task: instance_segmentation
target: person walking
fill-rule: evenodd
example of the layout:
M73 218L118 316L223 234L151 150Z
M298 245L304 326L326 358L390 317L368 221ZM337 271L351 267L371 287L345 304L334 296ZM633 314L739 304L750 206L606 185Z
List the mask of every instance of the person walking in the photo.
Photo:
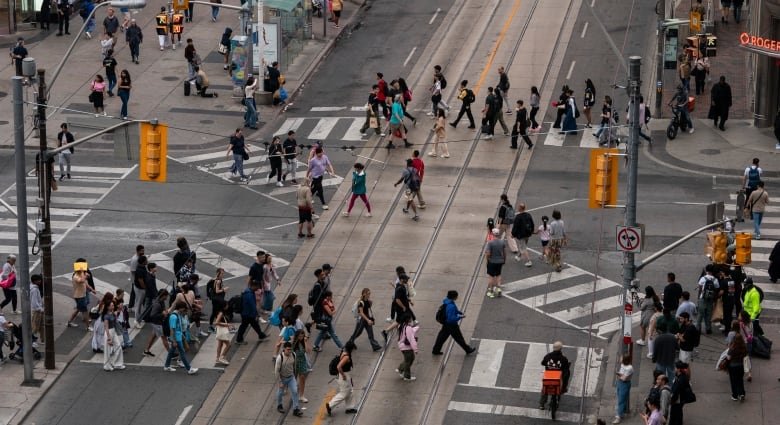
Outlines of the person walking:
M166 303L169 297L169 293L166 289L162 289L158 294L156 299L152 303L150 311L147 316L147 320L151 325L153 332L150 337L143 352L144 355L151 357L155 357L155 355L150 351L155 341L159 338L163 345L166 352L170 351L170 347L168 339L170 332L170 328L168 328L168 335L165 334L163 323L168 317Z
M302 238L305 236L312 239L315 235L312 233L313 227L313 205L312 194L308 177L304 177L302 184L299 187L296 193L297 203L299 215L298 238ZM307 229L307 234L304 235L303 230L304 224Z
M406 381L413 381L417 378L411 374L411 367L415 359L415 356L419 351L417 334L419 330L419 326L415 325L410 314L402 314L402 322L399 329L398 336L398 347L403 356L403 360L395 371Z
M565 84L561 87L561 92L559 96L558 101L553 103L553 105L556 109L556 118L553 124L552 128L556 129L560 129L562 121L566 113L566 107L568 96L569 86Z
M459 295L457 291L453 290L449 290L445 298L442 302L444 315L443 322L432 349L432 355L440 355L444 354L441 350L447 339L452 336L454 340L468 355L476 352L476 348L471 346L466 343L459 327L459 321L466 315L457 308L455 302Z
M23 76L23 60L28 56L28 52L24 45L24 38L19 37L15 46L11 50L10 55L13 62L15 66L15 76Z
M96 118L101 113L105 116L106 114L104 110L104 96L106 92L106 84L101 74L95 75L95 77L90 86L90 92L89 99L93 106Z
M472 129L476 128L473 116L471 110L471 105L476 99L474 92L470 89L467 88L468 80L462 80L460 84L458 99L462 102L460 110L455 120L449 124L454 128L457 128L458 123L465 113L470 123L468 128Z
M542 254L539 258L546 263L550 262L549 261L550 255L550 246L549 248L550 236L549 219L546 215L541 217L542 222L537 229L536 233L538 234L540 239L540 243L542 247Z
M113 49L109 48L102 62L102 64L105 70L108 83L107 93L110 98L114 96L113 90L117 83L116 69L117 61L113 56L114 52Z
M529 149L533 148L533 144L528 136L529 124L527 116L528 113L523 100L518 100L516 103L516 120L511 132L511 143L510 147L513 149L517 149L518 145L517 144L518 136L522 136L523 140Z
M419 218L414 200L418 195L420 188L420 177L416 169L414 168L413 159L407 159L405 168L403 169L401 177L398 181L394 183L394 186L398 186L402 182L406 185L407 189L405 194L406 196L406 206L402 210L404 214L407 214L410 207L415 215L411 218L415 221L419 221Z
M53 0L42 0L39 12L40 12L39 21L40 26L41 30L50 31L50 22L51 8Z
M413 125L416 126L417 122L416 118L409 113L408 109L408 105L412 100L412 92L404 78L398 78L397 83L398 90L402 95L402 105L404 112L404 116L412 120Z
M340 404L344 403L348 406L344 412L348 414L356 414L358 410L354 407L349 407L352 402L353 388L351 373L353 368L352 353L355 348L355 344L348 342L343 348L339 356L339 360L336 367L337 375L338 393L328 402L325 405L328 416L332 416L333 409Z
M346 217L349 217L354 206L356 199L359 198L363 201L367 211L366 217L371 217L371 207L367 196L366 179L365 166L361 163L355 163L353 167L352 180L351 195L347 210L342 214Z
M217 21L221 7L215 5L219 5L222 4L222 0L209 0L209 2L213 4L211 7L211 18L212 22L217 22Z
M744 375L745 371L744 364L744 360L748 354L746 344L742 335L737 332L734 336L728 347L726 357L728 364L727 368L731 390L731 400L743 402L745 401ZM738 328L738 325L734 325Z
M286 171L282 176L282 180L286 181L287 176L291 174L291 183L298 184L296 177L298 162L297 158L300 153L300 149L295 138L295 130L288 130L287 137L282 143L282 147L284 152L284 158L286 167Z
M232 30L230 27L226 27L220 39L218 48L218 52L222 54L224 59L223 70L229 70L229 73L232 77L232 68L229 67L230 62L231 50L231 46Z
M104 336L103 342L104 352L104 356L103 369L106 371L123 370L127 367L124 364L122 343L116 331L117 323L117 316L115 310L115 302L108 302L104 304L100 313L103 324Z
M156 30L160 51L163 51L168 37L169 25L169 15L166 10L166 6L161 6L160 13L157 14L155 18L156 22Z
M728 24L728 22L732 1L730 0L720 0L720 5L721 5L720 9L721 13L721 22L727 24Z
M754 335L763 335L763 331L759 323L759 318L762 311L761 300L762 296L753 282L752 278L748 277L745 281L742 293L742 297L743 311L747 313L752 324L752 330Z
M678 77L686 92L690 91L690 81L691 67L688 56L685 54L680 54L678 58Z
M308 403L308 399L304 396L306 379L308 375L311 371L311 367L308 359L311 353L311 347L308 341L309 337L303 329L297 330L293 338L292 346L292 350L295 355L295 373L297 377L299 400L304 403Z
M577 126L576 119L579 115L576 104L576 101L573 95L573 91L568 89L567 94L565 117L564 116L561 132L558 134L566 134L564 135L576 134L577 130Z
M390 331L402 326L405 316L410 316L412 320L416 322L416 317L414 311L412 310L413 302L410 295L410 289L411 285L409 276L399 267L396 268L397 273L404 273L399 274L394 286L393 299L393 303L391 307L391 317L395 316L395 321L381 332L386 345Z
M56 36L63 36L63 28L64 30L64 34L70 35L69 30L69 23L70 17L71 5L69 0L57 0L58 26L58 32Z
M232 176L239 175L242 181L248 181L249 177L244 174L243 165L244 160L249 158L250 151L245 142L244 136L241 128L236 128L234 135L231 136L230 139L226 154L229 157L232 151L233 161L234 161L230 169Z
M523 203L517 203L517 212L515 215L512 226L512 238L516 239L517 243L517 253L514 258L518 262L524 259L525 261L524 265L527 267L532 267L532 262L528 253L528 241L535 231L535 225L532 217L530 213L526 212L526 205Z
M279 136L274 136L271 143L268 148L267 155L271 169L266 182L270 183L273 177L277 178L276 186L281 187L285 185L282 182L282 164L284 153L283 148L281 144L281 140Z
M583 110L586 120L585 128L592 128L592 118L591 111L596 102L596 90L592 80L588 78L586 81L586 85L583 97Z
M244 90L244 105L246 108L244 116L244 127L248 127L252 129L257 129L258 115L255 100L255 93L258 89L259 79L256 79L254 76L250 75L247 80Z
M356 321L356 325L352 335L348 342L354 342L362 333L365 328L366 333L373 351L378 351L382 349L382 347L374 338L373 328L375 321L372 309L371 292L369 288L364 288L361 292L361 297L356 303L355 309L357 314Z
M494 93L495 109L494 113L496 114L494 120L500 124L502 128L504 136L509 136L510 134L508 126L507 126L503 116L504 100L505 96L499 87L494 88Z
M7 256L6 262L3 265L2 270L2 274L0 274L0 281L7 282L7 287L3 287L4 300L0 305L0 315L4 307L10 303L12 306L12 310L15 315L20 313L17 309L18 298L16 289L17 285L17 273L15 265L17 258L13 253Z
M364 123L360 130L361 135L365 135L369 128L373 129L376 135L380 135L380 131L381 123L379 117L379 110L380 102L378 98L379 86L374 84L370 93L369 92L368 100L366 104L366 118Z
M508 91L510 87L509 79L504 67L499 65L497 72L499 73L499 81L497 85L496 83L496 88L499 89L502 96L502 104L509 105ZM506 114L512 114L511 108L507 107Z
M645 289L645 297L640 302L640 339L636 341L636 345L644 346L648 344L648 330L650 326L650 321L655 312L655 305L660 303L660 300L653 287L648 285Z
M439 146L441 146L441 158L450 158L446 136L446 124L447 124L445 111L443 109L439 108L437 112L437 118L433 129L435 137L432 149L428 152L428 156L435 157L439 156Z
M732 0L732 5L734 20L738 25L741 21L742 13L742 9L744 2L744 0Z
M125 69L120 72L120 76L117 93L122 103L120 111L120 115L123 120L128 120L128 105L130 94L132 88L132 84L131 79L129 72Z
M59 164L60 174L59 180L62 181L66 175L68 179L71 179L71 156L73 153L73 148L71 147L60 152L58 160ZM72 133L69 132L67 123L62 123L60 127L62 130L57 134L58 148L74 143L75 139Z
M89 302L89 293L97 295L97 292L88 283L88 270L85 266L84 269L79 268L73 272L72 277L73 296L75 303L75 307L67 323L68 327L78 327L78 324L73 322L77 315L81 314L85 327L88 331L92 331L88 308ZM0 304L0 309L5 305ZM16 257L12 258L15 262Z
M710 71L710 66L709 59L705 56L701 56L696 59L690 74L694 77L695 83L695 94L697 95L704 94L704 90L706 78Z
M753 238L757 240L761 240L761 225L764 213L769 202L769 197L768 193L764 188L764 182L760 180L757 184L757 189L752 192L746 201L745 208L749 211L751 211L754 227L754 233Z
M402 95L400 94L394 95L389 123L390 140L387 145L386 148L390 149L395 148L393 141L398 138L402 139L406 148L412 147L412 144L408 142L407 137L406 129L403 123L404 111L401 99Z
M131 55L131 61L139 65L140 45L143 41L143 34L141 28L137 24L136 19L131 19L130 24L128 28L125 32L125 39L129 46Z
M486 140L491 140L494 135L497 102L496 101L493 87L488 87L488 93L485 99L485 103L482 112L482 125L481 132L487 135L483 138Z
M199 369L191 366L186 356L185 347L185 341L189 341L189 328L184 324L187 324L186 317L188 309L186 302L178 301L172 307L173 311L168 316L169 325L171 336L169 337L170 343L170 347L164 365L164 371L171 372L176 372L175 368L171 367L171 362L178 351L178 361L187 371L189 375L193 375L197 373Z
M685 404L694 401L690 398L693 393L690 383L690 371L688 363L679 361L675 365L675 373L672 388L671 404L668 425L683 425L683 408Z
M292 398L293 415L299 417L304 416L299 404L299 399L296 376L296 356L292 350L292 343L288 341L283 343L283 350L281 354L275 357L274 375L278 381L277 400L277 410L284 415L285 411L283 404L284 394L287 389Z
M502 194L500 197L500 204L497 215L498 219L498 227L500 231L499 238L503 238L505 237L510 250L513 254L517 254L518 250L516 242L510 233L511 227L513 225L516 213L506 194Z
M624 416L628 413L631 384L631 378L634 372L630 354L624 354L621 363L617 376L616 390L617 394L616 416L612 423L615 424L619 424Z
M329 208L324 197L324 190L322 184L325 173L332 175L336 175L331 162L326 154L325 156L322 146L315 149L315 154L309 161L306 177L311 180L311 188L312 196L317 196L321 202L323 210L328 210Z
M552 214L552 221L549 226L550 230L550 255L549 260L556 272L560 272L562 268L561 250L568 242L565 230L565 225L562 219L562 215L559 210L554 210Z
M344 347L335 332L333 321L335 314L335 306L332 299L333 293L329 290L325 290L322 294L321 307L322 307L318 325L320 325L320 331L314 342L313 350L318 352L322 350L321 345L320 345L327 333L339 349Z
M260 328L258 321L258 313L255 295L255 291L260 288L261 282L252 281L244 290L241 295L242 304L241 315L241 323L236 334L236 344L241 345L246 343L244 339L244 333L246 332L247 328L251 326L253 330L257 333L259 342L260 341L264 340L267 336Z
M536 116L540 108L540 104L541 100L540 93L536 86L531 86L531 94L529 100L529 105L531 108L529 119L531 123L531 131L538 131L540 126L536 120Z
M757 188L763 171L759 165L760 159L756 157L752 159L752 164L748 167L745 168L742 178L742 185L745 191L746 200L750 197L751 193ZM778 113L778 124L780 124L780 110ZM780 138L778 138L778 143L780 143ZM780 126L778 126L779 130Z
M711 108L710 113L711 117L714 121L714 126L718 127L721 131L725 131L725 123L728 118L729 109L732 105L732 95L730 85L726 81L725 76L720 76L719 82L714 85L711 90Z

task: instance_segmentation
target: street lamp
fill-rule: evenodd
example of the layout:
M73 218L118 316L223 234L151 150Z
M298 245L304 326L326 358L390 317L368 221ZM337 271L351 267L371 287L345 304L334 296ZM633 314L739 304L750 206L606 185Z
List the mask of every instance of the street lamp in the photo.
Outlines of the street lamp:
M45 69L37 69L38 95L37 103L38 109L37 114L39 122L38 128L40 143L40 153L38 157L38 178L39 194L38 198L39 206L40 225L39 240L42 264L44 309L44 328L46 341L44 363L46 369L55 369L54 334L53 330L52 257L50 211L51 179L53 172L53 161L49 162L56 153L48 151L46 136L46 105L49 92L73 50L81 34L85 31L87 24L99 8L109 5L119 8L138 9L146 7L146 0L113 0L97 4L86 18L54 72L48 89L45 80ZM18 220L26 225L27 221L26 209L17 208ZM17 167L21 164L23 171L24 167L23 161L17 161ZM22 267L29 267L29 264L23 264Z

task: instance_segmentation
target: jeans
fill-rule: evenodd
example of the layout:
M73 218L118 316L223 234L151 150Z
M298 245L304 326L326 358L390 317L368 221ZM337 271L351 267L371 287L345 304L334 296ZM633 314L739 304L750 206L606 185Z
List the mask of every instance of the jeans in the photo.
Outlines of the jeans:
M250 127L257 127L257 112L254 98L245 98L244 103L246 107L246 111L244 117L244 121L245 121L244 125Z
M755 210L752 214L753 218L754 230L754 232L756 236L760 236L760 228L763 216L763 212L755 212Z
M700 299L697 306L699 314L697 320L697 327L701 333L704 330L709 333L712 331L712 327L711 320L714 304L712 301L707 301ZM702 322L704 323L704 327L702 327Z
M292 176L292 180L296 180L297 161L298 160L294 158L292 159L286 159L286 171L284 175L285 178L288 174Z
M91 33L95 31L96 24L94 18L90 18L86 25L85 32L87 32Z
M730 364L728 367L728 371L732 397L737 398L741 396L745 396L745 391L743 378L744 372L743 362L741 360L738 364L734 365Z
M688 108L686 105L682 105L684 106L678 106L677 109L681 115L680 119L682 123L683 119L686 122L688 129L693 129L693 125Z
M120 111L120 116L124 118L128 116L127 107L129 100L130 92L127 90L119 90L117 95L121 98L122 103Z
M233 158L234 162L230 169L231 173L240 175L240 177L244 178L246 177L243 170L243 154L238 154L234 153Z
M286 387L289 389L291 396L294 410L299 410L299 397L297 385L297 381L295 375L292 375L288 377L280 377L280 385L277 390L277 405L283 405L284 388Z
M196 76L195 70L194 69L194 65L192 62L188 62L187 64L188 70L188 80L191 80L195 78Z
M113 94L113 90L116 85L117 81L116 74L106 74L107 79L108 83L108 93Z
M667 365L663 365L659 363L656 363L655 370L656 370L663 373L668 379L669 377L669 384L671 385L675 376L674 373L675 369L674 364Z
M70 151L66 150L67 151L60 152L58 160L60 172L60 175L63 176L65 175L67 169L67 175L70 175L71 171L71 155Z
M332 318L328 316L322 315L321 322L327 325L326 329L320 331L314 343L314 347L319 347L326 333L329 334L335 345L340 349L343 347L342 343L336 334L333 328L332 322Z
M212 14L211 12L212 18L215 22L218 17L220 9L220 7L211 6Z
M182 341L177 341L169 338L170 346L165 362L165 367L170 367L171 362L178 349L179 358L184 365L186 370L190 370L191 367L189 362L186 357L185 352Z
M681 83L685 89L686 91L690 91L690 77L686 78L681 78Z
M361 335L365 328L368 338L373 350L376 351L383 347L375 340L373 330L373 326L368 324L361 318L356 321L356 325L352 335L349 340L353 342Z
M734 18L736 23L740 23L741 19L742 9L741 7L735 7L733 8L733 12Z
M630 396L631 381L626 381L618 380L617 385L617 395L616 416L623 417L627 412L628 404Z

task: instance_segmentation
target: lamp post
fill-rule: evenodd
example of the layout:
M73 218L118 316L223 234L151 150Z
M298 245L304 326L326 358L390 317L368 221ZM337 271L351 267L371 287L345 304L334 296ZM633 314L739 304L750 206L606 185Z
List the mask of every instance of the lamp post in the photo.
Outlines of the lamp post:
M54 333L53 328L52 257L50 211L51 187L51 177L53 173L53 157L57 154L48 151L46 136L46 104L52 87L73 50L80 36L84 31L88 22L94 15L98 8L109 5L119 8L139 9L145 7L147 0L114 0L98 4L87 17L54 72L47 88L45 80L45 70L39 68L37 81L39 86L37 104L39 125L40 153L38 157L39 212L41 227L39 234L39 240L42 264L44 309L44 328L46 344L45 348L44 365L46 369L55 369ZM26 224L27 220L26 210L17 209L18 213L18 220Z

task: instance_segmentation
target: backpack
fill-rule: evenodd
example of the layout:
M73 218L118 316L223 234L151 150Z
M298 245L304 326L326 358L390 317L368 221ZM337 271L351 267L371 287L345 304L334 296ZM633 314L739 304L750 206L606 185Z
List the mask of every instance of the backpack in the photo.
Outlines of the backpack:
M693 337L691 342L694 348L699 346L701 337L701 331L693 325L688 325L692 327L693 327L694 331L692 335Z
M333 359L330 361L328 369L330 375L333 376L337 376L338 374L338 365L340 361L341 355L343 353L338 353L340 354L335 355Z
M359 299L357 300L356 300L351 309L352 314L355 319L359 319L361 317L359 312L361 300Z
M420 179L419 175L417 171L414 167L408 167L410 174L405 182L411 191L416 191L420 189Z
M442 75L444 74L440 74L440 81L441 89L445 89L447 87L447 83L446 78Z
M758 167L755 167L755 168L751 166L748 172L748 187L755 189L757 187L758 183L760 180L760 174L758 170Z
M269 318L269 323L274 326L280 326L282 322L281 321L282 306L278 306L273 312Z
M705 277L705 281L704 285L702 289L702 299L706 301L714 301L716 296L716 290L713 279L709 279Z
M510 205L507 204L503 207L505 207L504 222L507 223L512 223L514 220L516 214L514 208Z
M242 296L240 295L236 295L229 299L228 305L230 310L233 314L235 314L240 315L242 311Z
M644 123L647 124L649 123L652 117L650 108L646 105L645 106Z
M443 302L438 309L436 313L435 318L436 322L441 323L439 324L444 324L446 319L446 306Z
M314 306L317 302L321 296L322 292L321 284L318 281L309 292L308 295L307 302L309 306Z
M206 286L206 294L208 299L213 299L215 296L215 281L216 280L213 279L209 280Z
M466 89L467 92L465 98L464 96L464 101L469 104L475 102L476 100L476 98L474 92L470 89Z

